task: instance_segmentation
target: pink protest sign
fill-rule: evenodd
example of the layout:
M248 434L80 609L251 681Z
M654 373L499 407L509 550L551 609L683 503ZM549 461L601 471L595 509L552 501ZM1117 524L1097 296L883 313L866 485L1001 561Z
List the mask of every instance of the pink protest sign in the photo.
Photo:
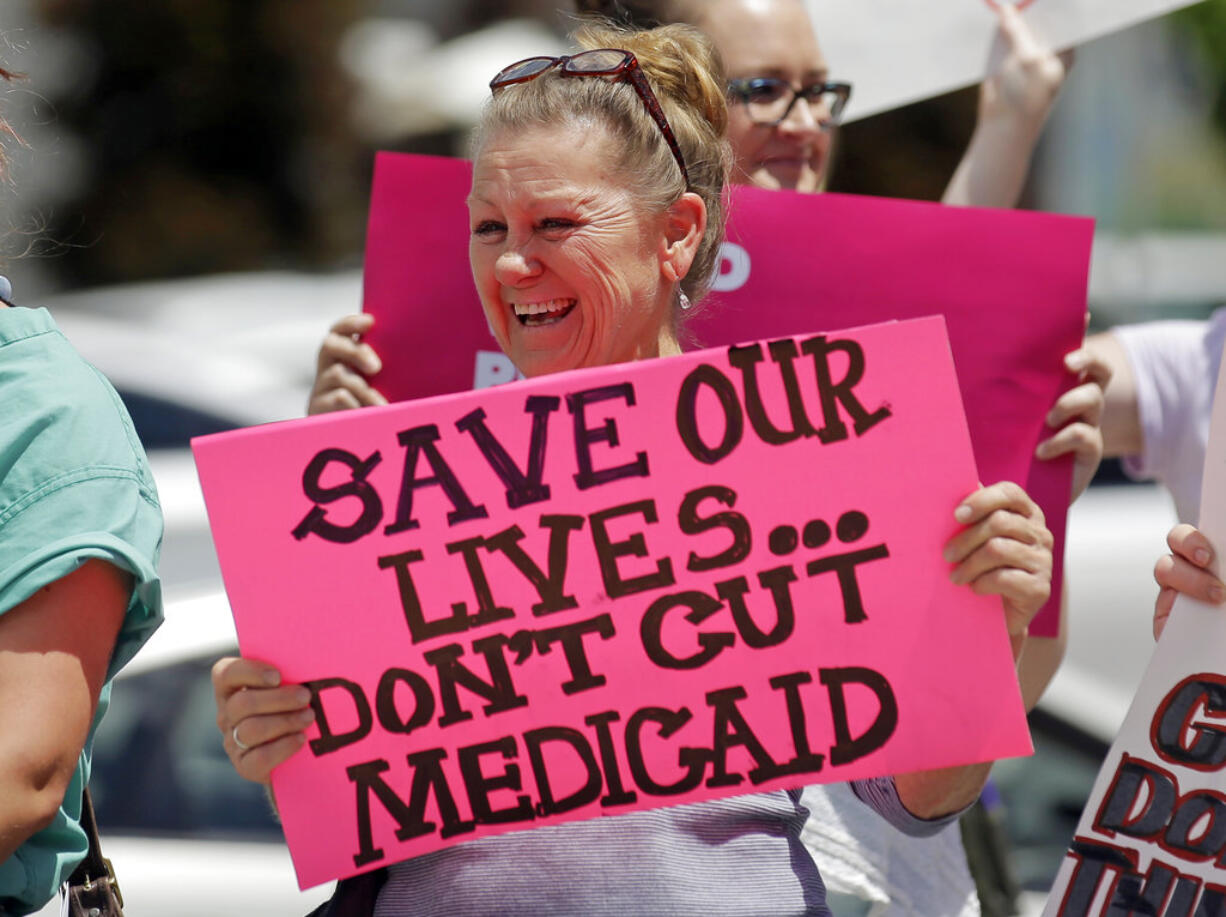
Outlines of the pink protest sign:
M1044 416L1072 380L1062 367L1062 356L1079 345L1084 329L1092 220L1047 214L942 207L934 204L828 194L806 195L733 187L728 232L715 293L687 329L700 346L711 346L933 314L945 315L978 466L985 482L1016 480L1040 503L1057 541L1053 596L1059 596L1071 461L1036 461L1033 448L1048 435ZM467 262L469 164L464 161L383 153L377 161L367 246L364 308L377 317L370 339L386 368L372 381L389 399L410 399L513 380L515 371L486 328ZM1054 599L1032 625L1031 634L1054 635L1058 620Z
M311 683L317 715L308 744L273 775L283 824L301 884L307 886L490 834L689 801L1025 754L1030 746L999 601L950 584L940 547L957 530L951 511L975 485L976 475L942 319L929 318L556 375L494 388L198 438L193 445L243 654L275 662L288 680Z

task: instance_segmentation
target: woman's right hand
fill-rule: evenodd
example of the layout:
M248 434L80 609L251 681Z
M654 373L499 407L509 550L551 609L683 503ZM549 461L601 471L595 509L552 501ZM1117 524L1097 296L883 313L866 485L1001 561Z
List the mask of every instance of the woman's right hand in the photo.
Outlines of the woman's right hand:
M369 313L358 313L343 317L330 328L319 350L315 380L309 400L307 413L311 415L366 406L385 405L388 400L370 384L367 377L378 373L382 367L381 360L370 345L361 341L361 336L372 327L374 319Z
M1050 597L1053 536L1047 527L1042 510L1019 485L1011 482L1000 482L991 486L980 488L964 498L954 512L954 517L964 528L948 540L943 550L943 558L953 565L950 575L954 584L966 584L975 594L999 596L1004 609L1008 633L1015 641L1015 656L1019 653L1031 621Z
M310 691L303 685L282 684L279 670L267 664L238 657L224 657L213 666L212 679L217 709L217 725L222 734L224 747L236 771L245 779L268 785L272 770L287 759L306 743L305 729L314 719L314 713L309 705Z

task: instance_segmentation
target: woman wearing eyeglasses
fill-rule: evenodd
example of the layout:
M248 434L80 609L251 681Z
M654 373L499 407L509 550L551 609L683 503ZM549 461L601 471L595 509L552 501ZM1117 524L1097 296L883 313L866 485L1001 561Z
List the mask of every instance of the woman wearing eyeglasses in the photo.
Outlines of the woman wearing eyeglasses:
M700 298L716 264L722 233L721 194L729 166L725 91L709 43L691 28L673 26L640 34L590 27L577 38L588 54L521 61L500 71L477 133L470 207L470 264L486 318L502 349L527 376L679 353L678 327L687 302ZM811 915L829 917L820 875L799 841L806 814L797 792L779 791L571 823L480 839L390 866L375 875L344 882L324 914L398 915ZM1019 657L1028 622L1049 594L1052 539L1035 504L1014 484L997 484L967 496L955 516L965 527L947 546L953 577L978 592L997 595ZM258 661L230 658L215 665L213 678L224 745L239 774L265 783L275 766L302 748L311 716L305 687L279 684L278 672ZM987 764L857 782L856 795L902 830L921 834L944 826L979 793Z
M851 91L850 83L834 82L801 0L717 0L672 4L670 20L688 22L702 29L714 42L725 65L729 103L729 138L735 158L731 181L764 188L817 192L824 186L832 152L835 129Z
M826 184L837 124L853 87L833 79L802 0L575 0L577 9L641 26L680 21L699 27L716 43L729 81L729 138L737 160L731 181L765 188L817 192ZM1020 195L1034 147L1063 80L1068 60L1040 46L1013 4L999 3L1000 26L1010 52L999 69L981 85L977 126L967 150L943 196L943 203L988 207L1013 207Z

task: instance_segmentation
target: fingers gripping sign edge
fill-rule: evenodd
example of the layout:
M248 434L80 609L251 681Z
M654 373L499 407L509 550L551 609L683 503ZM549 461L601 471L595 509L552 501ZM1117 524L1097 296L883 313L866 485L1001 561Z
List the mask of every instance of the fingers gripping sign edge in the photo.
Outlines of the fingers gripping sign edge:
M947 541L945 558L957 564L950 574L955 583L967 583L975 593L999 595L1005 607L1010 634L1024 634L1032 617L1050 597L1053 536L1047 527L1042 509L1014 482L1000 482L989 487L982 487L965 498L955 510L955 518L966 528Z

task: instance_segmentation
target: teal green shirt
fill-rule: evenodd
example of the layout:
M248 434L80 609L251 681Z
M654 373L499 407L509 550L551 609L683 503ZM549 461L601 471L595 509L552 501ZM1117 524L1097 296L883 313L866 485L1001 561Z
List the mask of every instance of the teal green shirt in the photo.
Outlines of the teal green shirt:
M70 573L86 560L97 557L131 573L135 584L91 728L71 784L52 824L27 840L14 855L0 865L0 908L16 914L31 913L50 899L87 850L87 837L79 825L82 785L88 778L94 732L109 703L111 680L162 621L162 604L156 567L162 535L162 517L148 463L125 408L110 383L74 351L45 309L0 308L0 616L19 604L42 587ZM21 741L19 736L2 736L0 742Z

